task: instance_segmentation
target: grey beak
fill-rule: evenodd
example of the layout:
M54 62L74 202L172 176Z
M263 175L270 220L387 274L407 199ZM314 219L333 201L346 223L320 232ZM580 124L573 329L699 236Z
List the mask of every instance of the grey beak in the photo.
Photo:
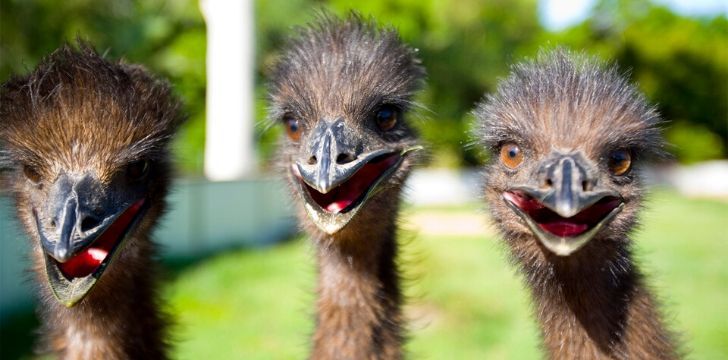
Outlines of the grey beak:
M362 154L362 146L359 139L347 129L343 119L340 118L332 122L320 121L311 134L307 143L307 151L308 155L306 159L295 161L294 169L303 181L318 192L325 194L345 182L361 168L373 159L379 156L395 152L391 149L382 149Z
M115 206L120 204L101 203L97 207L91 204L92 200L105 197L96 180L89 176L70 176L65 174L60 176L52 186L45 214L44 221L36 212L35 217L42 248L46 254L61 263L66 262L94 241L117 218L124 208Z
M48 254L59 262L66 262L73 256L72 245L72 239L74 230L76 225L77 211L77 201L75 197L71 197L66 202L65 206L62 207L59 216L60 223L59 226L61 230L60 235L55 245L55 246L43 236L43 246Z
M579 154L560 155L544 164L539 171L540 182L547 185L543 187L520 186L513 189L521 190L537 199L545 206L564 218L570 218L607 196L619 196L612 191L595 189L595 181L589 174L589 167Z

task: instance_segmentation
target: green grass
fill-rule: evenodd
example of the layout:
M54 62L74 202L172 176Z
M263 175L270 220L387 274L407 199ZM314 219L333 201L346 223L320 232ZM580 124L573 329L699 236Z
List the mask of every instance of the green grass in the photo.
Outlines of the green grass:
M656 193L648 204L648 208L643 219L644 224L636 236L640 263L649 276L650 283L663 302L666 314L674 329L681 332L691 359L728 359L728 266L726 262L728 255L728 203L703 200L688 200L664 193Z
M469 237L429 237L406 232L402 260L409 281L407 314L412 318L410 338L407 348L412 358L423 359L532 359L539 358L537 327L531 318L528 296L518 276L514 274L497 239L491 235L476 235ZM311 316L315 275L307 244L299 239L292 242L257 252L241 251L220 256L198 264L181 273L166 293L175 312L180 318L183 337L176 348L176 357L183 359L194 359L209 356L214 358L273 359L306 358L308 335L312 331ZM682 333L691 358L700 359L728 358L728 334L726 290L728 286L728 267L724 264L728 242L728 204L712 201L684 199L672 193L657 191L651 198L643 217L644 226L636 235L638 260L662 300L672 328ZM454 209L426 209L432 211L472 213L480 211L478 204ZM424 211L417 208L408 208L406 212Z
M262 250L236 250L178 267L172 280L163 292L176 319L174 359L298 359L306 357L312 325L313 293L315 274L309 246L302 238ZM531 318L528 296L518 275L514 274L499 241L487 231L473 236L427 236L406 230L402 258L403 267L406 271L408 303L406 310L411 330L407 349L413 359L540 359L536 324ZM687 199L666 191L657 191L651 196L643 218L643 225L636 235L637 257L652 286L663 302L671 327L683 334L685 345L692 359L711 359L728 358L728 296L728 267L725 263L728 246L728 204L723 202ZM406 208L406 215L425 211L468 215L482 213L479 204L454 208L436 209Z
M306 350L306 334L310 332L308 305L312 300L308 288L315 278L305 250L298 241L258 251L239 251L221 255L199 263L184 270L166 290L164 295L170 299L171 312L176 315L178 323L176 331L178 344L173 357L181 359L212 359L235 358L241 359L302 358Z

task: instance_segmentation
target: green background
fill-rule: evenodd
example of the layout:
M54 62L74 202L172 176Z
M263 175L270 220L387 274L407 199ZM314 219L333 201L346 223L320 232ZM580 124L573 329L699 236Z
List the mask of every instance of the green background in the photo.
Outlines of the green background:
M316 1L310 0L259 0L255 2L256 60L256 135L263 167L267 166L279 128L266 126L265 81L286 38L297 26L312 21L319 10L343 14L353 9L376 18L382 24L395 26L409 44L417 48L429 73L428 86L418 99L430 110L417 114L419 129L432 148L434 166L455 167L482 163L483 155L469 145L470 109L484 94L493 91L499 78L506 76L510 64L536 54L539 48L562 45L617 62L643 90L668 121L666 135L678 160L687 163L728 156L728 21L724 13L702 18L686 17L646 0L598 0L586 21L556 32L546 30L539 21L537 1L533 0L459 0L455 2L431 0ZM205 69L205 26L196 0L101 1L97 0L0 0L0 82L12 74L27 72L44 56L63 43L79 37L90 40L103 52L114 58L121 57L140 63L169 78L185 101L191 119L178 140L176 151L185 174L195 176L201 174L204 143Z

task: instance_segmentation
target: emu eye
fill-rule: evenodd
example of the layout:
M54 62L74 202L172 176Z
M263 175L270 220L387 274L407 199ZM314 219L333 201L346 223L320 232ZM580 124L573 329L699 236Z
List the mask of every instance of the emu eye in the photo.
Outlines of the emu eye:
M397 108L393 106L389 105L383 105L378 111L376 115L376 123L378 127L381 131L387 131L392 129L396 124L398 120L399 116L399 112Z
M620 150L616 150L609 154L608 161L608 167L612 175L619 176L626 174L630 170L631 166L631 153L627 150L622 149Z
M41 175L32 167L24 164L23 168L23 172L25 176L28 180L34 184L38 184L41 180Z
M283 119L285 124L287 134L290 139L294 141L298 141L301 136L300 126L299 122L297 118L290 114L286 114Z
M145 160L140 160L132 163L127 166L126 172L127 176L130 180L137 181L142 180L148 174L149 170L149 162Z
M523 162L524 156L519 146L514 143L507 143L501 146L500 153L500 159L503 164L508 168L513 169L519 166Z

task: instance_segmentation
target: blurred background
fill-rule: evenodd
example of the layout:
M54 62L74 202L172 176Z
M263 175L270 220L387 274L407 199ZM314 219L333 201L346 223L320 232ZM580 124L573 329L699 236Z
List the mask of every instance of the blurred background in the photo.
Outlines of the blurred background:
M305 357L310 330L315 272L305 241L297 232L283 185L275 180L270 160L281 129L266 122L266 79L288 35L323 9L342 15L353 9L399 29L404 40L417 49L428 71L428 83L418 100L430 110L417 114L415 122L433 155L429 165L411 178L404 215L402 263L407 271L411 336L408 348L413 358L539 358L537 328L531 319L527 293L506 259L477 196L477 168L485 159L469 138L472 106L507 74L510 64L535 55L542 46L567 46L619 64L668 121L664 130L676 160L648 171L654 187L637 241L637 253L667 310L673 328L683 332L686 345L696 359L728 358L728 270L723 261L728 252L728 161L728 4L721 0L577 0L457 0L386 0L352 1L276 0L238 1L243 13L241 66L227 69L243 77L245 100L230 106L241 111L240 118L214 120L212 76L227 63L210 69L212 44L212 6L225 0L106 0L0 0L0 83L14 74L28 73L48 52L79 37L89 40L106 56L141 64L171 80L190 118L173 145L180 175L171 198L172 208L156 235L162 246L167 279L163 294L176 318L174 358L288 359ZM36 320L29 276L22 271L28 258L25 240L15 222L10 201L0 193L0 359L31 358ZM235 174L216 178L208 165L214 162L212 144L225 144L210 131L213 120L240 130L243 159L233 156L233 162L246 162Z

